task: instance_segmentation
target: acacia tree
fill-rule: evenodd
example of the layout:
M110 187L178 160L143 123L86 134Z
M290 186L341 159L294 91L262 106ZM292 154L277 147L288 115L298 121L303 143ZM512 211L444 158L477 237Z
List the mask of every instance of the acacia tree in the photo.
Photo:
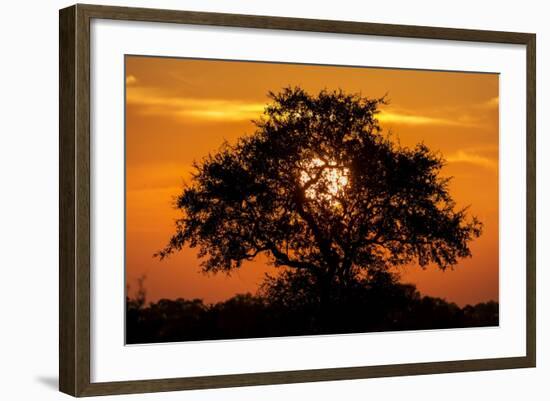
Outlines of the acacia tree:
M198 249L204 272L229 272L262 253L267 254L272 264L308 274L315 279L321 302L330 303L332 289L346 287L364 273L376 269L382 270L416 261L421 267L433 262L443 270L456 264L459 258L471 256L469 242L481 234L481 223L474 217L468 217L465 209L457 209L448 189L449 179L438 176L445 160L421 143L412 148L402 147L383 134L377 118L378 109L385 101L337 91L322 91L314 97L297 87L269 94L271 101L255 124L255 133L241 138L235 145L224 144L220 150L196 163L193 178L176 200L176 205L183 213L167 246L156 255L163 258L187 245Z

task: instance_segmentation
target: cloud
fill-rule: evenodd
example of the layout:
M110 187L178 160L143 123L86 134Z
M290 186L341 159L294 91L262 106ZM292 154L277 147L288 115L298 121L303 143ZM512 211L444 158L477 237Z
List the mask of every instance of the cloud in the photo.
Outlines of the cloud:
M391 122L408 125L428 125L451 126L467 126L472 125L472 122L468 120L465 116L457 119L446 118L427 116L410 113L405 113L381 111L377 117L380 122Z
M498 108L499 106L499 97L497 96L495 97L493 97L486 101L483 105L488 108Z
M255 119L264 111L264 105L259 103L250 103L238 101L229 101L212 99L208 100L186 99L186 108L180 110L178 114L187 117L206 120L237 121L245 121Z
M498 171L498 160L485 156L479 154L471 150L458 150L457 152L453 153L446 157L446 161L449 163L467 163L486 168L493 171Z
M173 116L178 116L198 120L241 121L246 121L257 118L264 111L264 104L260 103L235 100L213 99L203 99L172 96L156 93L152 90L144 88L131 88L127 93L127 100L128 104L138 105L142 107L144 113L151 114Z
M133 75L128 75L126 78L126 85L132 85L136 83L137 82L137 78Z
M208 98L196 98L182 97L163 93L151 88L134 86L127 88L127 103L141 106L143 113L173 117L182 117L188 119L204 121L248 121L259 118L265 107L264 103L241 100L235 100ZM419 126L448 126L471 127L479 125L479 121L466 114L462 114L455 117L418 114L407 110L395 110L381 110L377 117L381 123L387 122L399 124ZM131 75L127 77L127 83L134 83L138 80Z

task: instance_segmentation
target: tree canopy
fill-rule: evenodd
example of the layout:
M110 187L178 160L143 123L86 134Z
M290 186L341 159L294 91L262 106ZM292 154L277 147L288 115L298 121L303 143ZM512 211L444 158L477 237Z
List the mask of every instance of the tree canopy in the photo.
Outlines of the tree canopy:
M415 262L422 266L434 263L442 269L455 265L460 258L471 256L469 243L481 234L482 224L464 208L457 208L449 192L449 178L439 176L445 160L421 142L412 148L404 147L383 132L376 116L385 100L337 91L324 90L312 96L299 87L284 89L278 93L269 93L270 101L261 117L255 121L255 133L241 137L235 144L225 144L216 152L195 163L195 174L174 203L182 212L168 245L156 255L163 258L187 245L198 249L205 272L229 272L262 253L276 266L285 266L294 271L302 271L315 278L322 292L334 285L344 287L357 280L364 273Z

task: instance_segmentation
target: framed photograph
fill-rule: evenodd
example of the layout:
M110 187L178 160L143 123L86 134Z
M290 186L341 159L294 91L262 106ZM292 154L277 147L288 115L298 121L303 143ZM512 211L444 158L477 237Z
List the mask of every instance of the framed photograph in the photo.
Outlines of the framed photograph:
M60 391L76 396L131 393L535 367L535 34L85 5L75 5L60 12Z

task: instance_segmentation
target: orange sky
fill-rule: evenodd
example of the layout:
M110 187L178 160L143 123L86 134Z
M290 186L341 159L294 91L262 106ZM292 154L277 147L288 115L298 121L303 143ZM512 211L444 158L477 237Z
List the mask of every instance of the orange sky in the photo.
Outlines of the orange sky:
M179 194L184 183L189 180L192 162L218 149L224 139L230 142L254 130L250 120L259 117L267 100L266 93L290 85L298 85L313 94L324 88L358 92L370 97L380 97L387 93L391 104L383 107L380 119L384 131L391 130L403 145L413 145L422 141L433 150L439 150L447 161L442 175L453 176L451 192L459 207L470 205L470 209L484 224L484 234L471 244L473 258L463 260L451 271L442 272L432 265L424 270L414 266L403 267L402 281L414 283L423 294L441 297L461 305L498 298L498 74L484 74L343 67L126 56L126 282L135 290L137 278L145 274L148 300L155 301L161 298L201 298L208 302L223 300L237 293L254 292L266 271L273 271L263 257L248 263L230 276L200 274L196 250L186 249L162 262L151 256L166 244L174 229L174 221L180 214L171 207L173 198Z

